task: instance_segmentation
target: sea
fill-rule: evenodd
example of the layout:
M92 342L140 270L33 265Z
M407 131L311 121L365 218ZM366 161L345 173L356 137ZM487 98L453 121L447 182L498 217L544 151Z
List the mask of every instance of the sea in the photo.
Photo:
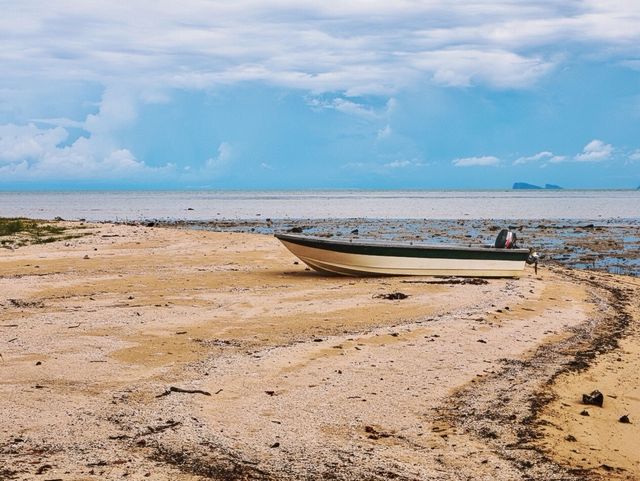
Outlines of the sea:
M640 190L496 190L490 191L470 190L409 190L405 191L391 190L319 190L315 191L87 191L65 192L0 192L0 217L11 217L85 219L89 221L197 220L270 218L275 219L338 219L351 218L384 219L581 219L589 220L608 219L640 219Z

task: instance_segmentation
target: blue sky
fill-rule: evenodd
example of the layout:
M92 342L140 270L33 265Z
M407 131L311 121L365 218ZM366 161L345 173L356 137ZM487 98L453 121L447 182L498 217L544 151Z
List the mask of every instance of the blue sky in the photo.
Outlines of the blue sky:
M540 1L400 0L392 2L377 0L331 1L256 0L222 1L188 0L181 2L134 0L123 2L63 0L57 2L0 0L0 189L103 188L285 189L318 188L506 188L516 181L559 184L569 188L636 188L640 183L640 4L631 0Z

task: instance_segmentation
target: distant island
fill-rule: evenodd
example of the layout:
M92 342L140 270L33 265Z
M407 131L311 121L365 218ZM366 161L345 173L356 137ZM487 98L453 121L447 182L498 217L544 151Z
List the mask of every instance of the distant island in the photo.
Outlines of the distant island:
M554 190L563 189L560 186L552 184L547 184L543 187L536 185L523 182L517 182L513 184L512 189L517 190L539 190L543 189L550 190Z

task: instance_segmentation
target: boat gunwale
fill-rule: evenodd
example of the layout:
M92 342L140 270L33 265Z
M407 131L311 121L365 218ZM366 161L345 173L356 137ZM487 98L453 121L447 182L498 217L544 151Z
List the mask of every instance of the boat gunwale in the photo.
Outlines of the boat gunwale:
M283 233L275 233L274 235L277 239L294 243L303 243L308 245L310 243L324 245L328 248L332 245L343 246L383 248L399 249L408 251L427 250L459 251L485 253L516 254L529 254L530 250L526 248L518 248L512 249L500 248L496 248L492 246L471 246L452 244L429 244L409 242L390 242L381 240L369 239L352 239L348 240L342 239L329 239L313 236L298 235Z

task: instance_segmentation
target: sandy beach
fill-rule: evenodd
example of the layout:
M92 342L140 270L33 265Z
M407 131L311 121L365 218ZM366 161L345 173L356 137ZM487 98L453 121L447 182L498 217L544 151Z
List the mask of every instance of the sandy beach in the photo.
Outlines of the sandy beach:
M355 278L322 276L306 269L273 237L255 234L209 232L106 224L81 224L88 236L0 251L0 480L72 480L121 479L144 480L250 479L415 480L640 479L640 303L640 278L543 265L536 276L530 267L521 279ZM598 389L605 395L603 407L583 405L581 396ZM386 300L384 294L405 293L406 299Z

